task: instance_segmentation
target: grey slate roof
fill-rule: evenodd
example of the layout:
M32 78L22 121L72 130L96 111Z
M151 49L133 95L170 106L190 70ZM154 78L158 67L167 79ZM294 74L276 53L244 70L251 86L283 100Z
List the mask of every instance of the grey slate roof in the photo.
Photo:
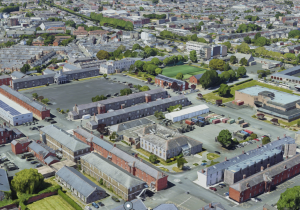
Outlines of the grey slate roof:
M286 170L287 170L294 166L299 164L300 160L300 154L298 154L281 162L266 169L247 178L243 179L236 183L232 185L229 187L241 192L245 191L248 188L247 185L250 187L254 186L264 181L269 178L272 178ZM283 167L286 166L286 169Z
M178 208L173 204L162 204L158 206L153 209L154 210L178 210Z
M88 139L86 140L94 143L108 151L110 151L113 147L113 145L112 145L106 141L102 139L101 139L85 130L86 129L80 128L76 128L78 129L74 129L74 131L83 136Z
M45 163L49 165L53 160L55 160L59 161L59 159L57 157L49 156L44 160L45 162Z
M0 191L1 191L5 192L10 191L10 187L8 179L6 170L2 169L0 169Z
M287 136L277 140L273 141L259 148L256 148L245 153L246 154L241 154L230 159L226 161L222 162L219 163L209 167L205 170L205 173L208 177L208 175L213 174L219 171L224 170L233 165L244 161L248 159L256 156L261 154L265 152L285 144L294 144L296 140L288 136Z
M96 190L103 191L105 194L105 191L100 187L86 177L74 168L66 166L64 166L55 174L58 176L68 183L71 186L82 195L85 197L87 197Z
M198 74L196 75L192 75L198 80L204 75L202 74Z
M53 138L60 143L68 148L73 151L76 151L85 149L90 148L89 145L86 144L82 142L78 139L65 131L53 125L49 125L40 129L40 130Z
M1 86L0 87L0 88L4 90L14 96L23 101L34 108L40 111L44 111L47 110L46 107L34 101L20 93L7 86L3 85Z
M44 157L50 152L55 153L55 151L49 147L48 146L44 145L43 146L39 144L36 142L34 141L27 146L34 151L34 152L38 154L42 154L43 158ZM46 147L47 148L43 147L44 146L46 146Z
M112 163L108 160L96 153L89 153L89 154L82 156L81 159L87 162L91 165L92 165L100 171L107 175L109 177L113 179L124 186L128 189L143 184L147 184L143 181L142 181L120 167Z
M135 199L130 202L133 204L133 209L136 210L147 210L147 208L144 204L140 199ZM124 210L124 206L122 205L121 205L117 207L110 210Z
M121 123L123 124L119 124L111 126L110 129L112 131L119 132L129 129L142 125L149 124L153 122L146 118L140 118L142 119L137 119L132 121Z
M184 85L185 83L185 81L180 80L172 78L171 78L160 74L156 76L157 79L171 83L176 82L180 87L180 85Z
M12 77L16 77L18 79L22 78L26 76L27 75L23 73L18 71L14 71L11 75Z
M96 116L96 120L97 118L98 122L103 119L120 115L124 113L128 113L133 112L144 109L149 108L160 105L165 104L182 99L183 99L187 98L183 95L178 95L180 96L175 96L170 98L160 99L162 100L152 101L148 103L140 104L139 104L135 106L128 107L124 109L117 110L115 111L102 114L97 114Z

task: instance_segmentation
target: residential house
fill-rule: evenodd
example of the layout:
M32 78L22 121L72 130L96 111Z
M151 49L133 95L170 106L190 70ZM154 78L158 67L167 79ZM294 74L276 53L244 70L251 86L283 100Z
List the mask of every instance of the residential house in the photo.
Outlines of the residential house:
M189 83L188 83L185 81L180 80L171 78L160 74L155 77L155 84L159 85L161 87L170 87L176 90L178 90L183 91L188 89Z
M17 155L17 154L21 154L28 151L28 146L32 141L33 140L29 140L27 136L26 138L19 139L17 140L13 140L11 143L12 152Z

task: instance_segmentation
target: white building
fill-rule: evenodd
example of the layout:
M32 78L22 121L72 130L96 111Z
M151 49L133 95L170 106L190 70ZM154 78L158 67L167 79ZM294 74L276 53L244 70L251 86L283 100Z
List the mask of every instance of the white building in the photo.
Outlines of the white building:
M152 42L156 41L156 36L154 36L154 35L150 33L142 32L141 35L141 39L145 42Z
M169 113L168 112L165 116L166 119L172 120L172 122L175 122L183 120L197 116L204 114L209 112L209 107L206 105L199 105L197 106L196 106L185 109L182 110Z
M219 57L227 56L227 47L223 45L210 45L193 41L190 41L186 43L186 51L189 53L194 50L195 50L198 56L203 57L207 59Z
M33 121L33 117L32 113L18 104L11 100L5 96L1 94L0 95L0 117L2 118L14 126L20 125L27 122L31 122Z
M116 61L113 60L109 60L105 63L107 64L101 64L100 67L100 72L106 74L111 74L116 72L116 70L119 70L120 72L124 70L128 70L130 66L136 62L136 61L142 59L140 58L124 58L124 59Z

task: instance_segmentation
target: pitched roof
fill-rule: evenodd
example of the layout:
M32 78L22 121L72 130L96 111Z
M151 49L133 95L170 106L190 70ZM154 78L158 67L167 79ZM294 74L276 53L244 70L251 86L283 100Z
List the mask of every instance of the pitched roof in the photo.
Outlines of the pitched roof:
M10 191L10 187L8 179L6 170L2 169L0 169L0 191L1 191L5 192Z
M178 208L173 204L162 204L158 206L153 209L154 210L178 210Z
M34 101L22 94L18 92L7 86L3 85L1 86L0 87L0 88L14 96L31 106L36 109L40 111L44 111L48 109L44 106Z
M65 131L59 128L54 125L49 125L40 129L40 130L53 138L60 143L68 148L73 151L76 151L84 149L90 148L90 146L82 142L78 139Z
M180 85L184 85L185 83L185 81L180 80L172 78L159 74L160 75L158 75L154 78L158 78L157 79L171 83L176 82L180 87Z
M45 163L49 165L52 161L56 160L59 161L59 159L57 157L49 156L44 160L45 162Z
M63 179L65 182L71 186L77 191L84 196L87 197L96 190L105 192L103 189L90 180L78 171L72 167L64 166L56 173L56 175Z
M89 153L89 154L82 156L81 159L87 162L92 165L100 171L107 175L109 177L113 179L124 186L128 189L129 189L138 185L145 184L147 184L143 181L142 181L120 167L112 163L108 160L96 153Z
M40 154L44 157L51 152L54 153L55 153L55 151L46 145L42 143L40 144L38 144L38 143L34 141L27 146L35 152L35 153Z
M294 166L299 164L300 160L300 154L298 154L294 156L278 163L278 164L272 166L266 169L247 178L243 179L238 182L229 186L232 188L240 192L246 191L245 190L249 187L251 187L256 185L264 181L266 181L270 180L275 176L281 173L286 170L291 168Z

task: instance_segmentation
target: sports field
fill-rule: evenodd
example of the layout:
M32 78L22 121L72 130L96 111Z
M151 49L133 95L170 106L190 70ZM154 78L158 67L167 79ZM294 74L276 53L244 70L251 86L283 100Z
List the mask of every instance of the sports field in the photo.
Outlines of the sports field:
M184 75L184 79L187 79L194 75L201 74L205 72L207 70L191 66L185 65L179 65L181 66L168 67L164 68L162 74L169 77L174 78L175 78L178 73L182 73Z
M74 210L74 208L69 204L60 196L58 195L54 195L40 200L28 205L27 206L29 210L67 210Z

